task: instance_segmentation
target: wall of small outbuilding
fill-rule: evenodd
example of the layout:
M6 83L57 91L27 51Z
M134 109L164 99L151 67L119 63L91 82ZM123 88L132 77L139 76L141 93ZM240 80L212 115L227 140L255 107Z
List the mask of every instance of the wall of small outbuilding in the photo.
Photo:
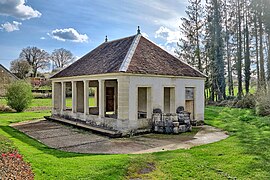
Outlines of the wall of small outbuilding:
M74 77L57 79L53 79L52 81L54 85L54 95L53 99L54 105L61 108L61 89L61 82L73 82L78 81L82 82L89 81L98 80L100 87L100 82L103 82L107 80L117 80L117 106L118 104L117 113L117 119L103 117L104 115L95 116L90 114L77 112L59 110L55 109L52 110L53 115L75 118L96 123L96 125L104 125L110 128L124 132L129 132L133 130L149 128L149 120L151 117L153 109L158 108L164 112L164 87L171 87L172 92L170 98L174 97L173 105L170 108L171 113L175 113L177 107L181 106L185 107L185 87L193 87L195 91L194 118L196 120L204 120L204 78L195 78L173 77L165 76L143 75L136 75L120 73L119 74L86 76L82 77ZM138 87L147 87L147 119L138 119ZM98 106L104 106L103 100ZM104 97L104 93L98 95Z

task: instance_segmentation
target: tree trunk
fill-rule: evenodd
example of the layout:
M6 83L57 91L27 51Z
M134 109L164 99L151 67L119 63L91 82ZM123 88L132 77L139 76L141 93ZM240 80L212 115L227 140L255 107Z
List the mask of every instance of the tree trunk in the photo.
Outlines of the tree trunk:
M241 99L242 97L243 92L242 87L242 47L241 30L241 19L240 4L240 0L237 1L237 2L238 22L238 31L237 35L238 34L237 38L238 40L237 39L238 44L237 53L237 67L238 83L238 98Z
M259 47L260 51L259 49L260 53L259 51L260 57L260 88L265 91L266 89L265 74L264 63L263 42L263 33L262 16L262 12L259 12L258 20L259 22L259 36L260 42L259 46L260 48Z
M254 22L255 34L255 38L256 54L256 63L257 79L257 90L259 90L260 86L260 69L259 56L259 52L258 37L258 30L257 19L257 15L255 15Z
M248 20L247 21L248 16L248 12L247 10L246 18L246 22L245 35L246 39L245 44L246 48L245 46L245 88L246 94L249 94L250 80L250 74L251 76L250 67L251 64L250 59L250 49L249 45L250 45L249 39L249 35Z

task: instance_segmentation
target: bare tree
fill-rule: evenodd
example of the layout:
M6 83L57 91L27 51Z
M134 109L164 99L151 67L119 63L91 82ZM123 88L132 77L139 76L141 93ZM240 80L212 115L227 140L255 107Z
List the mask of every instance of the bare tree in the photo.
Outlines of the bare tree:
M25 60L29 63L32 68L33 72L33 77L36 77L38 69L45 69L49 64L49 54L44 50L40 49L36 47L29 47L22 49L22 52L20 54L20 59Z
M71 63L75 60L75 58L71 52L70 51L63 48L59 48L61 49L55 49L51 55L50 58L53 62L55 67L57 68L61 68L65 67Z
M17 59L15 61L14 59L11 63L11 67L10 68L11 72L16 73L16 77L17 76L21 79L25 79L28 73L30 72L31 68L30 64L25 60Z

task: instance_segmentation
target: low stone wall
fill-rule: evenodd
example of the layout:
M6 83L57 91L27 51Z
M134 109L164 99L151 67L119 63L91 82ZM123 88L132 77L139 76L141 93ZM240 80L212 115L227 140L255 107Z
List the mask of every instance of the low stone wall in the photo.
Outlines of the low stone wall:
M169 134L172 133L176 134L184 132L191 131L192 129L191 123L190 120L190 113L188 112L183 111L178 113L173 114L169 113L170 114L162 113L153 113L153 118L152 116L153 124L153 131L156 132L161 133L165 133Z

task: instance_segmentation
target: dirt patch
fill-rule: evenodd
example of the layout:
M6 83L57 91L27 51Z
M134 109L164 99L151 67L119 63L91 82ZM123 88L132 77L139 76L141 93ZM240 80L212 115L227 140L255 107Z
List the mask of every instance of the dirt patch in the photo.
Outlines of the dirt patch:
M156 168L154 163L147 163L146 167L143 168L139 170L138 174L147 174L155 170Z

